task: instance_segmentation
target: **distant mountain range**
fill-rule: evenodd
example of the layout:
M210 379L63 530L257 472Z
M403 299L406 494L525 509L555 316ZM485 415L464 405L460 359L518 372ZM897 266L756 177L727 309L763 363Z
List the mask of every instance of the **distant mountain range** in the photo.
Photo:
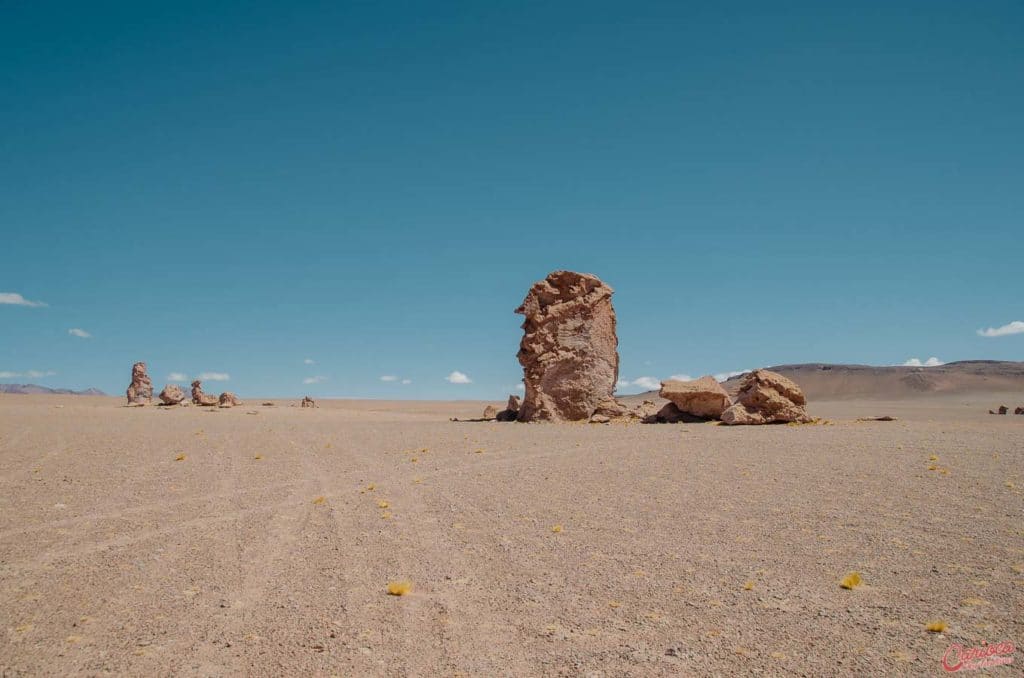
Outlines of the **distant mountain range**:
M65 395L100 396L107 395L102 391L95 388L89 388L84 390L78 391L67 389L55 389L33 384L0 384L0 393L28 395L46 394Z
M909 366L876 366L812 363L774 366L767 368L793 380L801 387L809 399L875 398L879 399L967 393L1012 392L1024 394L1024 362L974 360L953 362L933 367ZM734 377L723 383L727 390L735 391L742 377Z

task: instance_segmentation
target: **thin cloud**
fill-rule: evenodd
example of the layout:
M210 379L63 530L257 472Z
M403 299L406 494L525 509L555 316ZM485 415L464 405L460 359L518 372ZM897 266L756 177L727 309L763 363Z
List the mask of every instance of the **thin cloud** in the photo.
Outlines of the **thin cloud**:
M315 376L304 378L302 383L307 385L323 383L327 380L327 377L317 375L319 376Z
M516 383L515 390L524 391L525 391L525 385L521 383L517 384Z
M620 389L624 389L633 387L637 387L649 390L658 390L661 386L660 380L654 377L647 376L643 376L632 380L619 380L616 386Z
M745 374L751 370L739 370L737 371L730 371L719 373L714 374L713 376L717 381L722 382L726 381L731 378Z
M393 375L384 375L379 377L380 381L385 382L394 382L398 381L398 377Z
M923 362L918 358L910 358L902 364L903 366L918 367L931 367L940 366L946 363L933 356Z
M692 381L694 380L692 376L685 374L676 374L669 377L671 380L688 381Z
M48 305L40 301L32 301L24 298L21 294L15 293L2 292L0 295L0 305L13 305L29 307L44 307Z
M976 331L979 336L991 338L1024 333L1024 321L1013 321L1000 327L994 328L980 329Z
M187 382L190 380L186 374L178 372L172 372L167 377L168 381L173 382Z
M29 370L24 372L4 371L0 371L0 378L6 379L17 378L43 378L57 375L56 371L49 371Z
M444 379L453 384L468 384L473 382L468 375L457 370L452 372Z
M90 333L80 328L72 328L68 330L69 335L85 339L91 338L92 336Z
M315 361L314 360L310 358L305 358L307 359L304 359L303 363L307 365L314 365Z
M412 383L412 380L410 379L402 379L401 382L401 384L406 385L408 385Z
M230 380L230 376L228 373L216 372L203 372L197 377L203 381L226 381Z

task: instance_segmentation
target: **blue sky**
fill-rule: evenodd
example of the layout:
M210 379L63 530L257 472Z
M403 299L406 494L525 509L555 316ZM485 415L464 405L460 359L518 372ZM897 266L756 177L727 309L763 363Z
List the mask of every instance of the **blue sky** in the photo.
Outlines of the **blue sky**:
M932 2L571 3L6 3L0 14L0 292L47 304L0 303L0 380L124 392L133 360L146 360L159 388L172 373L231 375L222 387L245 394L430 398L500 398L518 382L519 303L532 282L560 267L596 273L616 289L623 380L715 373L788 362L901 363L910 358L1024 360L1024 332L984 338L977 330L1024 320L1021 291L1024 199L1024 5L1018 2ZM454 370L469 376L470 384L445 380Z

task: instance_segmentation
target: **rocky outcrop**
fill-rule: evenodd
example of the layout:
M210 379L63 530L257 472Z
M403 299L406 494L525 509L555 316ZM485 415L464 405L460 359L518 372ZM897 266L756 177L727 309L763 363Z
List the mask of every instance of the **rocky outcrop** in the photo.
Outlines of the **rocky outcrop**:
M183 402L186 396L183 390L177 385L172 384L165 386L158 396L164 405L177 405Z
M306 395L302 400L300 404L301 408L313 408L317 407L314 399Z
M806 400L798 385L787 378L777 373L761 369L748 373L742 378L736 398L736 403L723 412L721 419L726 424L734 425L791 422L805 423L811 421L805 410Z
M147 368L145 362L138 362L133 365L131 382L126 391L127 401L129 405L145 405L152 403L153 393L153 387L152 382L147 372Z
M496 418L498 413L497 408L492 405L485 406L483 413L482 418L486 420L492 420Z
M218 404L218 398L214 396L205 394L202 389L201 382L200 380L196 380L191 383L191 397L193 404L203 406L214 406Z
M670 380L662 381L659 396L672 402L680 412L690 414L703 419L719 419L722 415L732 404L729 394L713 376L704 376L699 379L690 381Z
M242 405L243 403L233 392L222 392L218 399L218 406L222 408L229 408L235 406Z
M515 395L510 395L507 402L505 409L497 413L495 417L497 421L508 422L517 420L519 415L519 411L521 407L521 399Z
M989 410L989 414L1006 415L1010 409L1004 405L999 407L996 411Z
M532 286L521 306L515 312L525 316L518 359L524 370L525 396L518 414L519 421L588 421L596 413L605 415L614 408L613 392L618 376L619 357L617 351L616 320L611 300L613 290L595 276L568 271L556 271Z
M1015 408L1014 413L1016 415L1024 415L1024 407L1019 407Z
M640 413L642 422L648 424L659 424L666 423L670 424L679 423L695 423L707 421L707 418L698 416L690 413L681 411L674 403L670 402L654 412L644 411Z

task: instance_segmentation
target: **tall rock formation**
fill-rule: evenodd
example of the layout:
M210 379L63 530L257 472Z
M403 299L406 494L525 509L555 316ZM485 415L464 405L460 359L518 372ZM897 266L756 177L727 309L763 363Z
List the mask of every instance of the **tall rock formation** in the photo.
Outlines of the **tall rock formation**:
M131 382L126 391L127 401L129 405L143 405L152 403L153 393L153 384L147 372L147 368L145 362L138 362L133 365Z
M612 397L618 377L619 356L617 352L616 319L611 300L613 290L594 275L557 270L532 286L523 303L515 312L525 316L518 359L524 369L525 395L518 414L519 421L587 421L596 413L607 414L624 410Z

